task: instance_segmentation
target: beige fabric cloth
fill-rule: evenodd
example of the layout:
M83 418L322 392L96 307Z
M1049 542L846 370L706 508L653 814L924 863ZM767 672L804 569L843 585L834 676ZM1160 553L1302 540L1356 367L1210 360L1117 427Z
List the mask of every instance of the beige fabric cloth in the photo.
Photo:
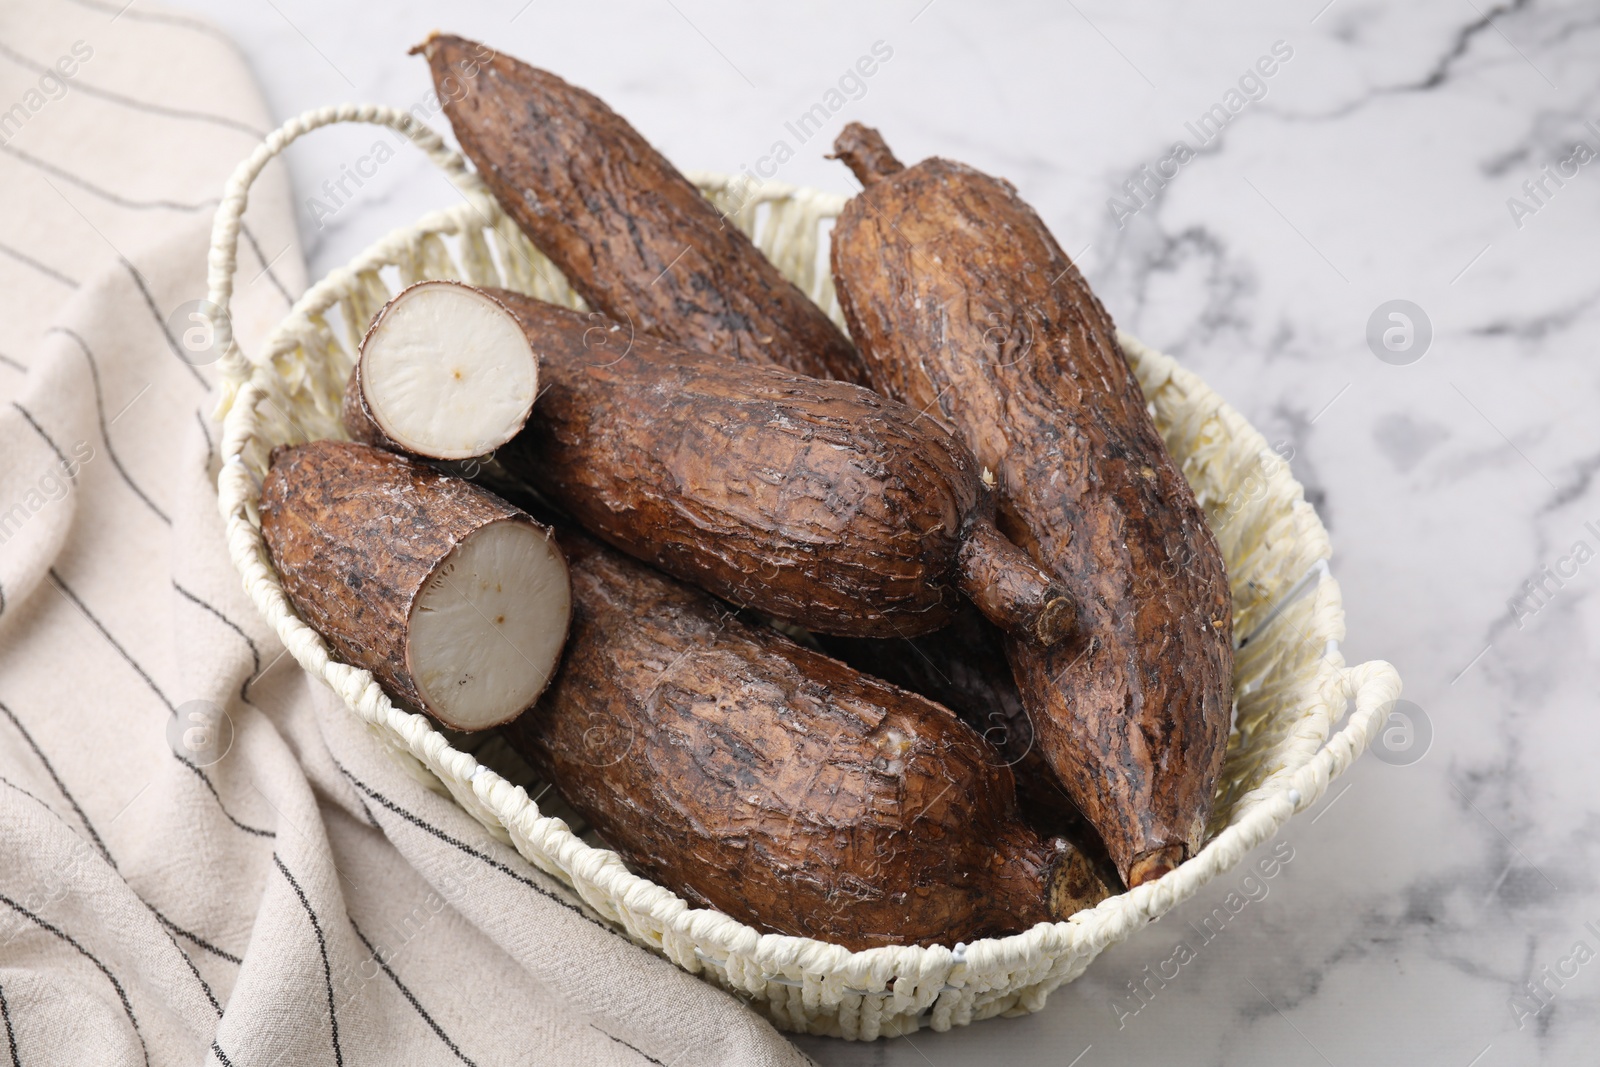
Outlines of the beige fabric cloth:
M203 292L211 206L234 164L272 124L237 51L206 24L115 0L3 0L0 24L0 554L0 1065L85 1064L692 1064L790 1065L810 1062L751 1010L617 935L447 801L410 780L342 706L287 658L245 597L226 555L214 489L214 367L183 362L168 315ZM234 319L244 348L258 341L304 284L285 174L271 170L253 194ZM225 709L235 737L225 757L203 768L168 742L170 722L203 700Z

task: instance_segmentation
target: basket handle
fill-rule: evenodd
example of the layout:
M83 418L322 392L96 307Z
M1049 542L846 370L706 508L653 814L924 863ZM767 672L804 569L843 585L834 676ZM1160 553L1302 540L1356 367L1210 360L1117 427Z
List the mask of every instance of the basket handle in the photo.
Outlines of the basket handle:
M1288 799L1296 813L1313 805L1326 791L1333 779L1339 776L1364 752L1386 716L1386 708L1401 695L1402 683L1397 671L1388 661L1372 660L1344 670L1340 675L1339 689L1345 699L1354 699L1355 705L1345 726L1330 736L1311 760L1296 772L1287 791Z
M382 105L348 103L307 111L289 120L272 132L237 166L225 185L223 196L215 213L208 262L208 295L214 344L224 352L219 366L226 384L236 388L249 377L250 367L234 342L229 311L237 262L237 245L242 218L247 206L250 187L268 163L294 141L315 129L338 123L362 123L386 126L403 134L445 172L454 185L470 198L483 192L481 183L460 154L448 146L437 132L405 111Z

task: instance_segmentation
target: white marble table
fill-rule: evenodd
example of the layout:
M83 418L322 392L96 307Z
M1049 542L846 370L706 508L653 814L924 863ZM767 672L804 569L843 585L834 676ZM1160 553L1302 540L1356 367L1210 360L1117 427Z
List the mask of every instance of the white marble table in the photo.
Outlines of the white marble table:
M685 168L737 170L785 139L797 150L778 180L850 192L844 168L821 158L831 134L849 118L879 125L905 159L943 153L1011 178L1074 254L1120 324L1194 367L1293 457L1292 465L1331 528L1348 610L1347 657L1395 661L1433 733L1418 761L1366 759L1278 840L1294 857L1209 941L1197 929L1241 879L1238 871L1102 959L1035 1016L871 1045L806 1040L821 1064L1122 1063L1499 1065L1595 1062L1600 1029L1600 884L1600 771L1596 583L1600 581L1600 422L1593 415L1600 379L1591 330L1600 327L1600 164L1580 166L1576 143L1600 152L1600 19L1594 7L1461 0L1395 5L1349 0L1227 4L981 3L970 0L795 4L781 17L705 0L559 5L548 0L394 5L193 2L238 38L279 116L347 98L410 106L428 89L422 63L404 52L436 25L481 38L597 91ZM417 154L402 151L335 205L322 185L373 152L380 131L323 133L291 154L313 275L452 196ZM801 144L787 128L880 40L893 54L817 136ZM1432 344L1378 358L1366 337L1373 312L1397 298L1414 302L1431 322ZM1127 995L1185 939L1197 957L1143 1003ZM1122 183L1164 163L1171 180L1153 196L1129 201ZM1226 128L1202 145L1199 117L1233 102ZM1271 77L1239 80L1277 46ZM1547 592L1519 603L1527 581Z

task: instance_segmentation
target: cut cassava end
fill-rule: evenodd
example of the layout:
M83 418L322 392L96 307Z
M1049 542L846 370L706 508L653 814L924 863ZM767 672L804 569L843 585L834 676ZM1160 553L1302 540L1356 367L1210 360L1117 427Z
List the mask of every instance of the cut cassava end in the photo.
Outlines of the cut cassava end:
M964 941L1019 932L1040 922L1063 919L1116 891L1070 843L1040 837L1017 814L1011 771L995 750L947 709L798 645L769 628L744 624L715 599L565 529L558 535L571 563L574 605L571 637L559 676L537 706L503 734L636 872L676 891L693 906L715 908L762 931L817 938L853 949Z
M1006 654L1043 752L1084 816L1095 825L1128 885L1155 877L1202 846L1229 733L1232 704L1231 598L1224 562L1201 507L1155 426L1109 315L1041 220L1009 183L957 162L934 158L904 168L875 131L851 123L836 142L838 153L870 191L847 204L832 234L831 263L840 305L876 389L918 410L940 414L997 478L997 526L1070 594L1078 615L1072 634L1047 648L1010 639Z
M1010 634L1028 638L1043 646L1053 645L1071 633L1077 615L1070 596L1057 581L990 523L974 523L961 547L959 563L959 587L987 619Z
M458 460L486 455L510 440L525 425L538 389L538 360L519 324L501 302L482 290L452 281L422 281L398 293L376 316L363 339L360 355L344 397L344 422L353 439L433 459Z
M598 98L552 74L459 37L435 33L415 49L427 58L441 101L462 149L514 222L555 265L590 306L635 329L706 353L766 360L815 377L864 383L864 369L850 341L819 307L786 278L749 239L636 130ZM735 201L748 200L755 187L736 182L725 193Z
M585 315L516 293L495 291L521 322L540 358L545 387L525 432L496 454L498 468L536 491L611 545L725 599L816 631L857 636L913 635L948 623L965 590L997 623L1033 641L1056 641L1069 629L1071 616L1051 578L993 527L993 500L969 451L938 421L855 385L799 376L775 366L704 355L643 335L615 345L596 314Z
M459 730L479 730L509 722L533 703L552 678L565 638L570 612L570 587L565 561L547 529L488 491L407 458L360 443L321 441L276 451L262 491L261 528L291 604L345 661L372 672L396 698Z
M569 605L565 567L546 531L513 517L491 523L468 533L435 570L417 597L406 646L406 664L428 711L458 729L473 730L499 725L534 702L550 680L564 640Z

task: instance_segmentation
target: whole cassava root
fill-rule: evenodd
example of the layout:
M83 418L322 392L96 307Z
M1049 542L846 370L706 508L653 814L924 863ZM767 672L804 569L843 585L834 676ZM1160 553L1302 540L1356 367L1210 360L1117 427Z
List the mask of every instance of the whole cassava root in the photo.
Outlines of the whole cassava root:
M538 389L537 359L511 312L485 291L459 282L432 280L415 283L395 296L379 312L365 334L344 397L343 422L354 440L433 459L464 460L488 454L512 438L526 422Z
M1044 753L1080 809L1097 828L1129 886L1157 877L1199 849L1229 731L1231 707L1231 600L1221 555L1190 488L1165 448L1117 342L1110 318L1037 215L1001 180L937 157L905 169L873 130L851 123L834 146L866 188L846 208L833 233L831 262L842 309L877 389L912 406L940 411L998 480L999 527L1066 587L1081 614L1074 637L1046 650L1010 641L1007 653Z
M763 931L814 937L857 949L899 944L947 943L1015 932L1091 905L1109 894L1093 865L1064 841L1045 841L1018 820L1010 772L995 752L947 709L851 670L770 630L746 625L706 596L586 538L560 534L571 566L574 606L571 634L558 678L536 707L503 734L625 860L632 870L674 890L695 906L715 908Z
M481 61L484 45L437 33L413 50L426 57L458 141L508 214L563 273L589 306L646 333L701 351L768 359L809 375L862 383L864 372L851 343L824 313L791 283L650 144L599 99L552 74L503 55ZM454 78L465 63L476 73L469 81Z
M520 321L540 359L543 389L526 430L495 455L497 464L613 546L733 602L821 632L866 636L925 633L950 621L965 592L992 619L1029 642L1052 643L1068 632L1076 613L1050 577L992 525L992 499L970 454L941 424L855 385L801 377L772 366L706 356L645 336L619 338L588 316L511 292L495 293Z
M485 490L398 455L354 442L319 441L275 451L261 496L261 529L287 595L299 615L323 636L344 661L371 671L393 696L457 729L478 730L506 723L533 703L553 675L570 618L570 594L566 565L547 528Z

